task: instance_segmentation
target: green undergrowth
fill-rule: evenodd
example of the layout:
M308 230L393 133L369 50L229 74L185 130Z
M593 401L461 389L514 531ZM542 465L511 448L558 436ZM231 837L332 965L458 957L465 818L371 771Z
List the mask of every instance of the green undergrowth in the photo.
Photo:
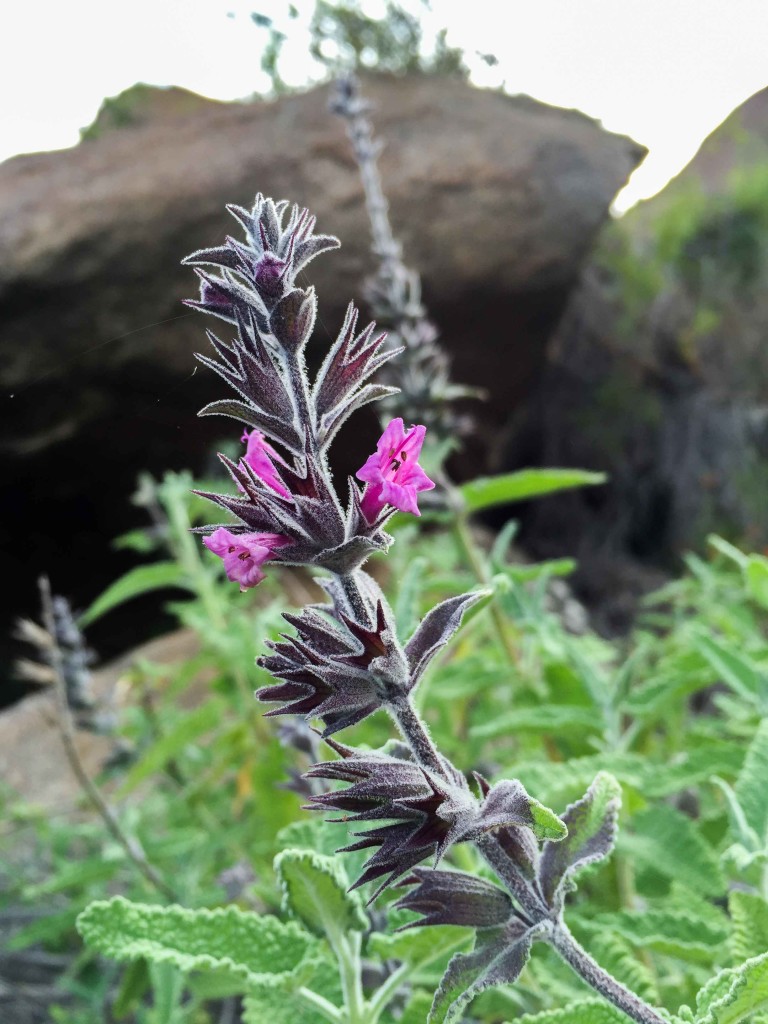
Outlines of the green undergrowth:
M123 756L98 779L128 836L137 841L180 905L171 912L95 815L42 809L3 792L2 905L32 914L10 937L8 947L71 954L50 1019L65 1024L123 1020L137 1024L215 1024L230 999L245 996L245 1024L324 1021L343 998L337 962L368 963L367 1006L395 969L408 974L409 986L379 1008L381 1024L422 1024L447 959L468 942L463 929L393 932L406 919L386 895L371 908L346 890L363 856L332 857L349 840L346 826L325 824L301 808L304 799L283 783L310 763L308 755L277 739L279 720L266 720L251 694L269 679L253 660L282 628L280 612L313 592L309 578L273 570L259 589L240 595L189 529L209 513L183 474L143 484L143 501L162 513L151 528L120 539L149 560L95 601L83 618L85 625L146 590L172 586L187 594L171 604L180 625L195 631L200 650L185 663L165 667L138 659L129 673L117 729ZM490 780L516 777L543 803L561 813L603 771L617 779L622 796L619 842L611 861L585 870L568 911L572 931L599 962L673 1020L703 1024L768 1021L768 638L768 560L712 537L707 556L689 556L682 576L648 598L632 634L616 641L565 628L552 583L573 571L569 560L527 566L509 561L514 526L503 531L478 565L467 558L466 537L426 514L421 522L394 522L396 544L375 569L388 595L404 638L433 603L483 584L494 596L477 607L419 685L418 701L438 747L465 770L478 769ZM517 984L481 993L462 1019L488 1024L594 1024L621 1020L548 951L537 949ZM355 728L354 745L382 746L392 733L378 714ZM473 848L465 844L450 851L447 865L484 873ZM478 483L465 495L474 508L498 500L498 485ZM511 495L531 484L519 478L509 484Z

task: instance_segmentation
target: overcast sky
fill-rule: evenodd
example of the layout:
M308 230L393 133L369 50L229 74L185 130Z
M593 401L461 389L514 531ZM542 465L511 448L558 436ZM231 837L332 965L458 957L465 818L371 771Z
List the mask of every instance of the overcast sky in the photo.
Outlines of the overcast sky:
M449 0L433 0L431 23L449 27L449 42L498 57L496 70L478 63L477 78L487 85L505 81L507 88L557 105L577 108L601 120L608 129L630 135L651 151L619 202L620 209L657 190L687 163L704 137L738 104L768 84L768 0ZM280 15L286 5L271 0L5 0L0 15L0 159L22 152L65 147L77 143L78 129L93 120L102 99L141 81L159 85L180 85L217 99L245 97L264 85L257 63L262 36L248 19L250 10ZM293 0L301 12L286 53L288 76L298 83L311 73L306 56L305 23L311 0Z

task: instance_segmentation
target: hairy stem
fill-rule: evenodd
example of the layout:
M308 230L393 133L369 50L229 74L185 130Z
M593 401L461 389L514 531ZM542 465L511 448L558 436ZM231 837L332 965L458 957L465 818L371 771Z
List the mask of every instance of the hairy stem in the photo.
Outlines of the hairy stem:
M597 964L593 959L574 938L562 920L555 925L549 940L560 955L583 980L638 1024L665 1024L663 1018L651 1007L620 983L616 979Z
M418 763L424 767L442 776L446 776L446 769L444 761L439 754L428 733L426 727L416 712L408 697L404 696L398 703L388 708L403 737L410 747Z
M85 769L80 758L75 739L75 731L67 697L66 686L61 653L56 637L54 614L49 580L42 576L39 581L44 625L52 640L51 655L51 665L53 669L58 712L57 721L67 759L78 781L112 836L123 849L128 857L152 886L169 899L175 901L176 895L150 863L139 841L124 832L116 816Z
M529 924L534 925L549 916L549 909L533 887L502 848L491 833L476 841L475 845L488 863L507 887L517 902Z

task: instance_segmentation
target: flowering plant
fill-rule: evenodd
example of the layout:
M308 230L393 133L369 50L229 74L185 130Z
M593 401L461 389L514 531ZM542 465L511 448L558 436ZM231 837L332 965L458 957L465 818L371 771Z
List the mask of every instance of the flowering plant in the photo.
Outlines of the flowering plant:
M224 414L251 426L245 456L238 463L224 459L239 493L206 495L234 516L236 522L206 528L205 545L224 560L228 577L246 589L264 580L263 563L301 565L326 572L321 582L329 600L284 617L296 633L285 635L260 662L277 680L259 692L260 699L277 704L268 714L299 714L319 720L336 759L314 764L306 777L344 783L344 787L311 795L310 808L342 812L344 822L373 824L344 849L369 854L353 888L376 882L369 902L398 881L409 886L399 905L423 916L411 925L459 924L477 930L474 952L455 954L435 997L430 1020L455 1020L474 995L492 985L515 981L535 941L548 942L589 984L636 1021L659 1024L661 1016L593 962L568 931L563 918L564 897L579 869L608 855L615 837L620 792L610 776L599 775L584 797L559 817L528 794L518 780L504 779L492 784L475 772L474 790L464 773L437 750L413 702L414 691L431 660L456 632L466 611L486 595L479 590L449 599L428 612L406 644L401 644L391 607L364 564L373 552L387 550L392 539L383 529L395 509L418 515L417 494L435 486L418 462L426 427L392 419L357 476L366 488L351 480L345 509L329 469L327 452L340 427L360 406L392 393L369 378L398 351L384 348L372 325L357 333L357 315L352 306L314 381L310 379L303 356L316 316L315 291L296 286L297 274L312 257L339 244L331 237L314 234L314 218L294 206L286 220L287 206L258 195L253 209L231 208L247 238L195 253L185 261L200 268L201 299L189 303L237 328L232 343L208 334L219 358L200 357L237 391L239 398L214 401L201 414ZM381 708L389 712L401 739L387 752L357 750L329 738ZM423 863L433 856L436 865L456 843L473 843L496 877L496 883L457 870L427 870Z

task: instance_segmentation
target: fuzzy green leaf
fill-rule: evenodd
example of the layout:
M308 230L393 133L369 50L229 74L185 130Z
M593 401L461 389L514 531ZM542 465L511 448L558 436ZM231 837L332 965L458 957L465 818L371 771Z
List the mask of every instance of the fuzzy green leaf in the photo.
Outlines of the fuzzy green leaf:
M344 933L350 930L365 931L370 925L357 892L348 892L349 881L339 858L326 856L307 849L288 849L279 854L274 860L274 868L282 888L285 910L301 920L310 931L320 936Z
M165 561L136 567L110 585L91 605L78 620L81 626L89 625L112 609L134 598L154 590L175 587L189 588L188 582L181 568L177 562Z
M436 992L427 1024L457 1024L462 1018L462 1012L475 996L492 986L512 983L518 978L528 959L532 942L536 933L532 928L525 932L507 934L505 928L478 930L475 949L470 953L457 953L452 957Z
M567 836L557 843L547 843L542 851L540 874L544 895L548 902L553 904L564 897L563 884L582 867L607 857L612 850L615 840L618 813L621 803L621 789L615 778L607 772L601 772L595 778L584 797L569 806L562 818L569 830Z
M466 946L472 938L472 930L453 926L432 926L415 928L393 934L384 934L376 931L369 937L368 950L383 960L395 959L409 964L415 970L457 951L459 947Z
M716 855L702 837L693 821L685 815L668 805L660 804L637 814L633 820L633 833L623 833L619 844L645 866L704 895L719 895L722 891L724 883Z
M306 989L321 997L334 1007L342 1007L343 999L337 964L329 959L319 957L308 962L299 979L283 975L280 979L263 982L259 981L249 987L244 1003L242 1024L327 1024L328 1017L314 1007L312 1003L301 994Z
M516 1019L515 1024L627 1024L627 1016L602 999L585 999L572 1003L568 1008L549 1010L534 1014L527 1014Z
M702 989L697 998L697 1024L738 1024L743 1021L751 1020L753 1014L768 1010L768 952L748 960L737 968L729 968L721 972Z
M284 923L273 917L246 912L233 905L222 908L190 910L177 906L157 906L135 903L118 896L106 901L93 902L79 917L76 925L86 943L107 957L120 961L132 961L143 958L151 963L170 963L183 971L200 970L218 971L240 980L244 987L259 982L267 983L274 978L291 973L314 947L314 940L294 922Z
M729 896L729 910L732 922L732 933L730 939L730 946L733 959L738 962L763 954L768 948L768 904L759 895L734 889Z
M758 837L759 842L764 846L768 841L768 774L768 719L763 719L749 748L741 771L734 788L736 797L747 821Z
M478 478L462 485L460 489L468 511L474 512L498 505L539 497L559 491L587 485L603 484L607 478L604 474L573 469L529 469L490 477Z

